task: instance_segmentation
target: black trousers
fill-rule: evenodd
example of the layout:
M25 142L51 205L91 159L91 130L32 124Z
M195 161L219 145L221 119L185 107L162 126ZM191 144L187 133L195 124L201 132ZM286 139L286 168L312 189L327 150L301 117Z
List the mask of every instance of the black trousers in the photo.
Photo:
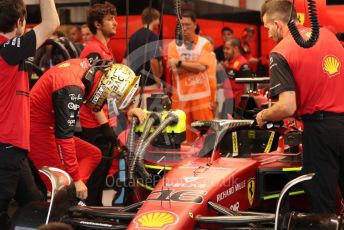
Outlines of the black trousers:
M304 174L312 172L316 173L312 180L304 182L304 187L310 203L310 211L316 213L336 213L336 187L339 182L343 195L344 183L344 115L325 112L319 112L315 114L304 116L302 118L304 122L303 143L303 172Z
M36 186L31 170L27 156L27 151L7 144L0 143L0 211L0 229L6 229L7 215L7 211L9 203L11 199L15 199L21 206L33 201L41 201L45 199L43 195Z
M112 164L113 158L113 153L116 141L114 140L109 140L103 136L100 128L82 128L82 139L97 146L102 152L102 160L92 174L87 182L88 194L86 201L86 205L98 206L102 206L102 198L103 192L105 185L105 181L109 170Z

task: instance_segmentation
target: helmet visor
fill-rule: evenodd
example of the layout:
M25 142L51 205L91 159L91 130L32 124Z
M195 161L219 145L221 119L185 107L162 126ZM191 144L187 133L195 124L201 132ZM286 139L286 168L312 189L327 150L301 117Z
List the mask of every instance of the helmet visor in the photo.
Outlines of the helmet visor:
M128 107L131 103L139 87L140 78L139 76L135 76L135 78L129 84L122 92L121 96L114 92L109 94L108 99L107 97L108 108L108 112L110 117L114 115L119 115L119 111L124 109Z

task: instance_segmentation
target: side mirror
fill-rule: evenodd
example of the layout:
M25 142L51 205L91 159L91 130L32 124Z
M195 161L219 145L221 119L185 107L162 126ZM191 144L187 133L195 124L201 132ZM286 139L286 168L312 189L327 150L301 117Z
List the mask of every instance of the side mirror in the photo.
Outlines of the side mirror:
M281 203L284 197L287 193L289 189L295 185L304 181L311 180L315 174L316 173L308 173L310 174L303 175L296 178L287 183L283 188L280 194L277 204L275 216L275 221L274 230L276 230L278 229L278 225L279 215Z
M77 203L76 195L76 191L74 183L72 179L68 173L58 168L43 166L39 171L48 177L51 182L52 188L51 195L51 199L49 207L45 224L47 224L52 221L58 221L60 217L64 214L69 207Z

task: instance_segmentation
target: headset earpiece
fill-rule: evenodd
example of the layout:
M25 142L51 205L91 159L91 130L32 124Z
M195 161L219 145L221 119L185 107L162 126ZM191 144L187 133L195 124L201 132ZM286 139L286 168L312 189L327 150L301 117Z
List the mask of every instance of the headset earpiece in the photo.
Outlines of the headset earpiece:
M82 77L82 81L85 86L85 94L86 98L88 97L91 92L97 72L100 71L103 73L104 68L105 69L112 64L112 60L94 60L92 64L88 71L85 72L83 79Z

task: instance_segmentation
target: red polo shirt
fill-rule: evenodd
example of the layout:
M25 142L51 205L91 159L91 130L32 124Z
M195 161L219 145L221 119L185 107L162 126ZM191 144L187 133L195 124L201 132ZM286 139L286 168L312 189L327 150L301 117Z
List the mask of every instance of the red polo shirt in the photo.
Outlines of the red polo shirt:
M235 83L235 78L251 77L252 72L248 65L248 63L246 59L243 55L239 55L228 62L228 67L226 67L226 71L230 78L225 79L224 84L224 94L226 99L228 99L235 98L235 102L236 106L237 107L240 101L241 95L245 94L244 93L244 84L239 84Z
M7 143L23 149L29 150L29 131L30 127L29 120L30 113L29 108L29 82L27 68L24 61L30 56L34 56L36 49L36 36L33 30L20 37L16 37L9 40L7 38L0 35L0 115L0 143Z
M80 58L88 58L89 62L91 63L94 61L102 59L109 60L115 59L114 58L111 51L111 50L94 36L93 36L81 53ZM85 105L83 105L80 110L80 112L79 117L81 126L85 128L93 128L98 127L100 126L91 109ZM108 115L107 104L105 104L102 110L103 110L106 116Z
M296 91L297 115L301 116L307 114L312 114L318 111L325 111L339 113L344 113L344 100L341 98L344 91L344 49L336 38L334 34L325 28L321 28L319 38L313 47L306 49L299 47L295 42L291 35L284 38L272 51L270 58L270 64L271 84L270 93L273 98L285 91ZM303 28L299 32L306 38L310 36L309 29Z

